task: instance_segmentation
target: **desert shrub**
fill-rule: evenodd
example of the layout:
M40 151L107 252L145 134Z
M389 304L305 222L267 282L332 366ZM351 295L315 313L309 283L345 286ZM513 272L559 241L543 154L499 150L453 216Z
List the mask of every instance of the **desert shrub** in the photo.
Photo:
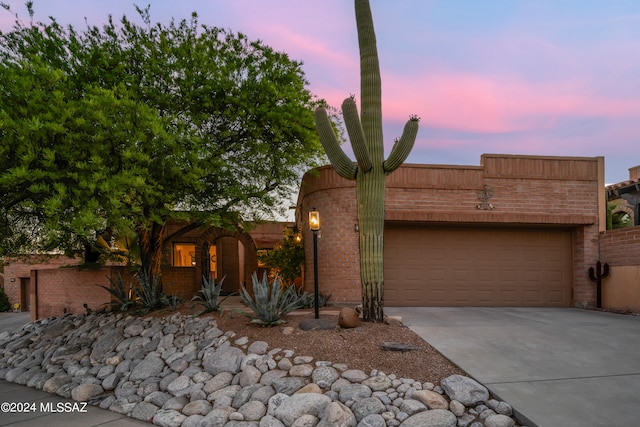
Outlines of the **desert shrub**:
M273 326L285 322L284 317L289 313L301 307L297 291L293 286L282 287L279 277L274 278L273 282L270 284L265 273L262 280L258 280L256 272L252 275L253 291L254 295L253 298L242 283L241 288L241 300L256 314L246 313L242 313L252 319L250 323L256 323L262 326Z
M314 294L305 291L301 290L297 291L299 301L301 308L313 308L315 305L315 301ZM318 298L318 303L319 307L325 306L332 294L328 294L319 293Z
M222 301L218 301L222 287L224 276L216 285L214 277L208 280L203 276L203 282L201 290L193 297L191 301L196 303L193 305L200 305L202 309L193 314L196 317L205 312L216 312L222 310L220 304L226 297L222 299Z
M7 296L3 288L0 288L0 312L2 312L9 311L11 307Z

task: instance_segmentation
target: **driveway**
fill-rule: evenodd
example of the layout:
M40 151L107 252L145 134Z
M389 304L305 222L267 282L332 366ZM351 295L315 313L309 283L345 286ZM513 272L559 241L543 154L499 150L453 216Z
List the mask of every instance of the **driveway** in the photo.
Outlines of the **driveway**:
M640 414L640 317L568 308L457 308L437 307L405 308L385 308L385 314L402 316L403 322L446 357L488 388L494 396L511 404L516 411L518 418L529 426L549 427L624 426L637 425Z

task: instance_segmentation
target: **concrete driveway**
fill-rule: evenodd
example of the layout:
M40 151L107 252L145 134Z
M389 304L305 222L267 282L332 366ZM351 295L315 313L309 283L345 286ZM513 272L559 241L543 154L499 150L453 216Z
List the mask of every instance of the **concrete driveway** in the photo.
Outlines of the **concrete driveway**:
M534 308L447 308L443 307L399 308L385 308L385 314L402 316L403 322L446 357L488 388L494 396L511 404L516 411L519 419L529 426L549 427L624 426L638 425L640 414L640 317L576 309Z

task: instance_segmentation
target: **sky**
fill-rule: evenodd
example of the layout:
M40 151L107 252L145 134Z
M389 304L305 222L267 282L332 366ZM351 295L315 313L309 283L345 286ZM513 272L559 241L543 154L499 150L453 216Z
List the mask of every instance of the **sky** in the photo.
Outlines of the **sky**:
M419 134L407 163L479 165L482 153L556 156L605 157L605 180L607 184L628 180L628 169L640 163L640 0L371 0L382 76L382 101L386 155L411 114L421 117ZM105 23L108 16L136 18L135 3L142 7L150 3L152 20L163 23L190 18L192 12L197 12L200 23L244 33L301 62L312 93L337 107L352 93L359 99L360 83L358 45L352 0L154 0L136 1L114 0L34 0L35 18L44 22L52 15L60 24L71 24L77 29ZM23 0L2 0L18 12L24 22L29 22ZM0 8L0 30L9 31L15 17Z

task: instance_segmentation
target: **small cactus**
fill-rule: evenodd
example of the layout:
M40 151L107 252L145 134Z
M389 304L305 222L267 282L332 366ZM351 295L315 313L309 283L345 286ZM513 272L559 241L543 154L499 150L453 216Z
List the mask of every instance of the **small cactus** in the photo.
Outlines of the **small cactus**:
M603 266L599 260L598 260L596 264L596 268L592 267L589 268L589 279L596 283L596 308L602 308L602 280L608 276L609 272L609 266L606 262Z
M342 150L324 108L318 108L315 112L316 127L322 144L332 165L338 174L344 178L356 180L356 195L358 203L358 219L360 230L360 266L363 295L363 316L365 321L382 322L384 318L383 311L383 245L385 177L397 169L407 158L413 146L417 134L419 117L413 114L406 124L402 135L395 143L387 160L384 160L384 150L382 137L381 86L380 72L373 21L368 0L355 0L355 8L360 52L362 109L359 115L353 94L343 102L342 109L344 120L356 160L355 164Z

